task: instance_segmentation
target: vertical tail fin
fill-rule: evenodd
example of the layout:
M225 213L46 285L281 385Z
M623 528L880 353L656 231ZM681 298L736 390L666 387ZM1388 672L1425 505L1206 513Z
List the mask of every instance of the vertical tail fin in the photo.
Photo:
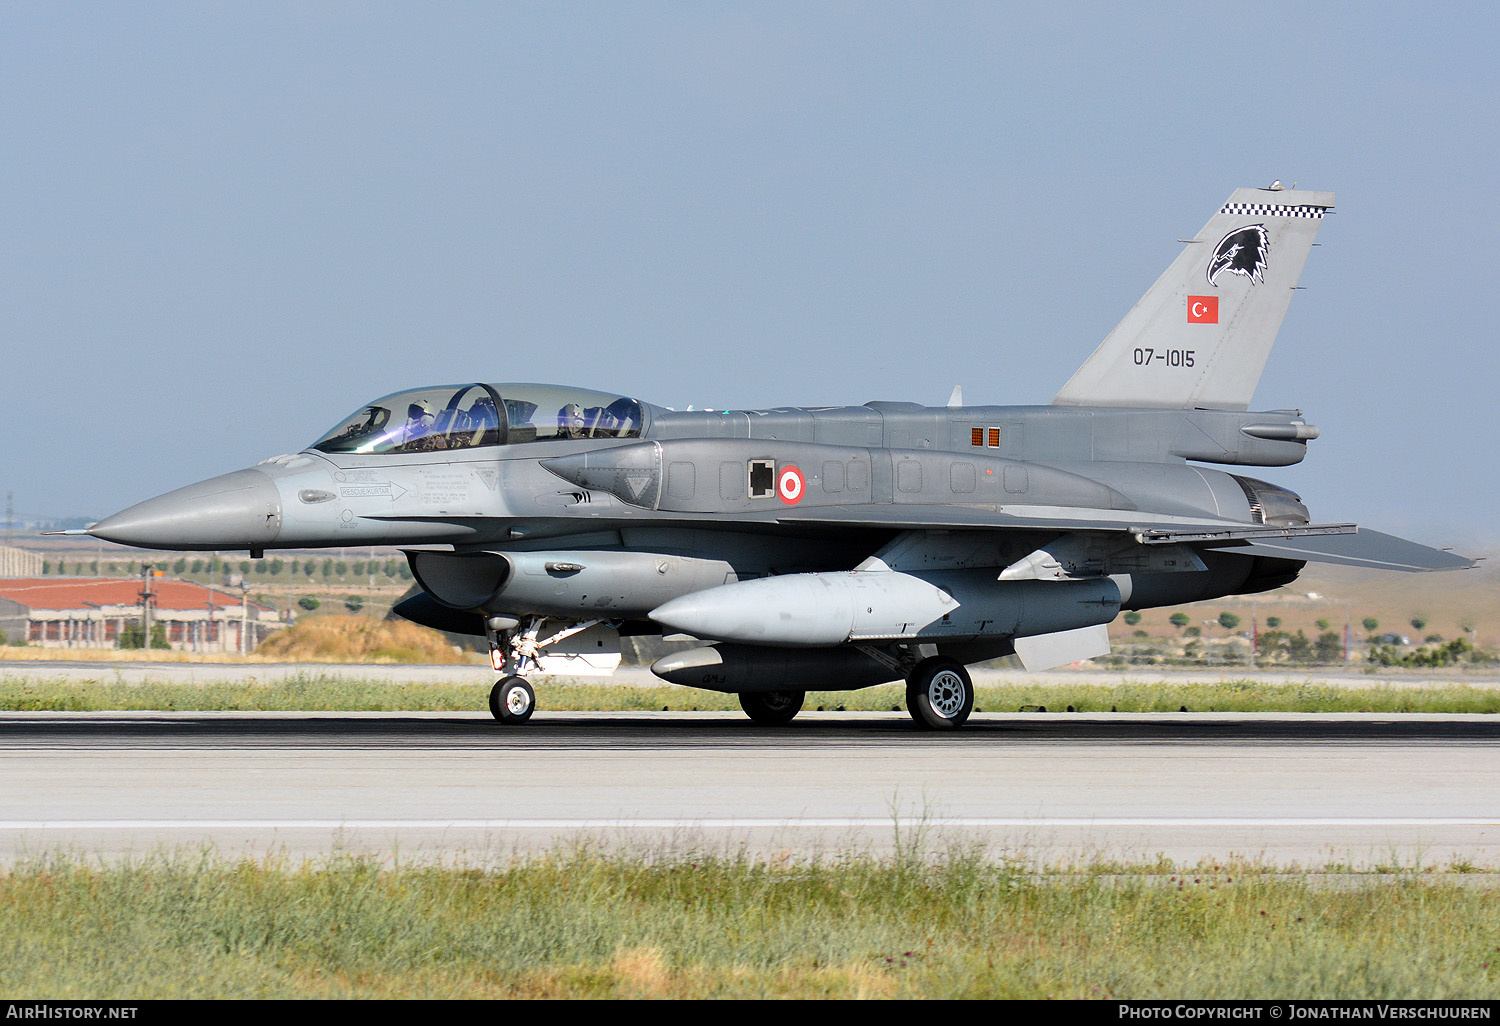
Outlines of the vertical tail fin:
M1283 189L1277 184L1268 189L1238 189L1052 400L1059 405L1244 410L1248 407L1324 214L1334 203L1333 193Z

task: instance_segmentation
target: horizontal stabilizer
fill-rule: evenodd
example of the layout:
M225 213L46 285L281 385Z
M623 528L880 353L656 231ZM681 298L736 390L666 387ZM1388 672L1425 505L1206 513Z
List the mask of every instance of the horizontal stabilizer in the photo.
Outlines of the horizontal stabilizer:
M1413 572L1464 569L1473 567L1478 561L1446 550L1437 549L1376 531L1360 528L1355 533L1256 540L1229 548L1233 552L1307 561Z

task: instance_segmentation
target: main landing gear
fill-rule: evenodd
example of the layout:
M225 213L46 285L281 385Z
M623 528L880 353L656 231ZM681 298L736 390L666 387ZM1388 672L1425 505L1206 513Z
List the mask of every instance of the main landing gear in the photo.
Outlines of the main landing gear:
M921 728L935 730L953 730L959 728L968 718L973 709L974 695L972 680L964 665L953 659L942 657L931 657L917 664L907 679L907 711Z
M802 708L805 698L805 691L781 691L739 693L738 698L743 710L755 723L765 726L779 726L790 722Z
M910 667L906 674L908 712L919 727L930 730L956 730L965 723L973 710L974 690L971 677L963 664L952 658L933 656L905 666ZM755 723L765 726L779 726L790 722L802 708L805 698L804 691L782 690L739 693L738 698L743 710ZM890 664L895 670L899 665L892 657Z

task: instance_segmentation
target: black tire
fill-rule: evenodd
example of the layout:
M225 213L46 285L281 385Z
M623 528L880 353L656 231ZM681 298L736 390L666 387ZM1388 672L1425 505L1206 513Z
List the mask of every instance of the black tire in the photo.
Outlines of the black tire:
M535 698L534 691L523 677L511 675L498 681L491 690L489 701L490 710L495 719L506 724L520 724L526 722L531 716L535 708Z
M917 724L924 729L941 730L953 730L963 725L973 709L974 691L970 676L964 665L950 658L932 657L918 664L908 679L907 694L908 711Z
M771 691L767 692L739 693L738 697L743 710L757 724L769 726L779 726L790 722L802 708L805 698L805 691Z

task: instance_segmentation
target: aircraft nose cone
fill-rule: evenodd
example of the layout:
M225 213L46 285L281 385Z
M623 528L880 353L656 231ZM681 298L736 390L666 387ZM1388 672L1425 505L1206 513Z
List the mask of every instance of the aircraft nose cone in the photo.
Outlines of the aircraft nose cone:
M118 543L148 548L215 550L220 549L260 549L275 539L281 527L281 494L272 479L260 470L245 469L190 485L137 504L108 517L88 529L90 535Z

